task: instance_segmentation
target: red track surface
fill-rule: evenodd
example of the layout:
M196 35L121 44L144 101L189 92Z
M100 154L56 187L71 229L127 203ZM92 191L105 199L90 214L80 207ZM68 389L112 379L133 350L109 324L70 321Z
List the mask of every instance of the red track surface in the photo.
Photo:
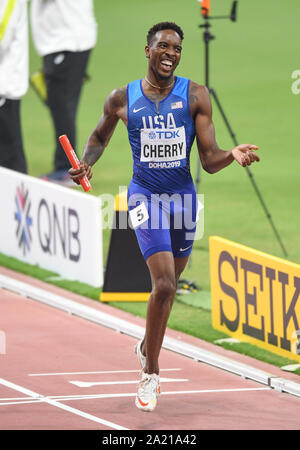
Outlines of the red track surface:
M281 429L300 429L299 412L300 399L291 395L278 392L258 383L201 363L163 349L160 357L162 394L155 412L145 413L136 409L134 402L140 368L133 350L135 339L11 292L0 290L0 336L5 336L5 347L0 345L1 378L0 383L0 430L38 430L87 429L108 430L121 429L142 430ZM277 369L235 354L174 331L168 330L167 336L175 337L256 366L276 374ZM32 283L94 307L142 325L144 321L101 304L63 291L32 279ZM297 377L280 373L280 375L299 381ZM18 276L1 268L0 273ZM21 279L28 281L27 277L17 276ZM89 385L81 385L85 382L93 383Z

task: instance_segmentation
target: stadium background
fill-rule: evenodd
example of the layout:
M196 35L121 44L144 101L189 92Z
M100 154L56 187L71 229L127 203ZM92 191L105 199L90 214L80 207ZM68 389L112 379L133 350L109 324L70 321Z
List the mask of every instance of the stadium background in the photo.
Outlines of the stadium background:
M215 88L239 143L253 143L259 146L260 163L250 166L257 184L287 250L289 260L300 264L299 203L298 195L299 181L299 165L298 161L300 96L292 93L292 71L300 69L298 61L298 30L299 4L297 0L291 0L287 3L277 0L239 0L238 5L238 18L236 23L226 20L212 20L212 33L217 38L210 43L211 65L211 87ZM144 50L147 31L156 22L167 20L179 23L185 34L181 64L175 73L190 78L200 84L204 83L204 53L203 30L197 27L203 21L197 0L154 0L150 2L138 0L106 2L94 0L95 12L99 30L97 46L92 53L88 70L91 79L84 86L78 114L78 142L77 151L80 156L86 139L100 117L105 98L113 89L145 75L147 66ZM192 295L179 296L169 322L170 326L211 341L224 335L212 329L210 317L210 288L208 239L210 235L217 235L280 257L284 256L245 170L234 164L214 176L201 171L200 193L205 194L205 231L203 239L195 243L191 267L184 272L183 277L195 281L200 290L196 297ZM30 175L37 176L51 170L54 144L49 113L31 87L22 102L22 123L24 140ZM129 186L132 164L126 129L121 122L103 156L94 168L92 196L107 193L117 194L120 186ZM216 136L221 149L233 148L232 140L213 101ZM52 282L52 274L35 267L30 267L1 255L0 263ZM236 349L280 365L284 364L284 359L255 348L247 344L238 344ZM99 298L99 290L76 283L55 280L57 284L95 298ZM211 15L228 15L230 10L231 1L212 0ZM140 315L145 315L146 304L114 303L113 305ZM30 56L30 74L41 68L41 62L31 43ZM109 244L110 231L105 229L103 254L105 263ZM192 173L195 178L197 167L197 150L195 144L192 153Z

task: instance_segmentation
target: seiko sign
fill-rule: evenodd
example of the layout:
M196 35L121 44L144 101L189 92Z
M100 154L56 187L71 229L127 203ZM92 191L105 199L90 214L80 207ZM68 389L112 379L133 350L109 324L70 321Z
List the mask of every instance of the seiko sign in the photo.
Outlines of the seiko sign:
M300 266L296 264L218 237L210 237L210 267L213 326L218 329L235 337L242 341L248 342L294 360L300 360Z

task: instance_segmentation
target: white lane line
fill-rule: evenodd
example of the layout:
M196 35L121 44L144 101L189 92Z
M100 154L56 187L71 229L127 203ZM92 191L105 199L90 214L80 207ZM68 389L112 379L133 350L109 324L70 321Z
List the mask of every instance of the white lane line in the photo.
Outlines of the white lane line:
M215 389L205 390L177 391L173 391L163 392L160 394L164 395L183 394L187 394L208 393L218 393L237 392L258 391L266 391L266 390L270 391L273 390L269 387L262 387L260 388L242 388L222 389Z
M127 393L105 394L76 395L52 396L33 399L28 399L27 403L33 403L42 402L48 400L54 400L67 401L80 400L99 399L132 397L136 397L136 392L132 393ZM241 388L219 389L202 390L180 391L171 391L161 392L161 395L184 395L214 393L227 393L238 392L261 391L274 391L269 387L262 387L260 388ZM7 405L11 405L23 403L24 402L17 402L15 401L2 403L0 398L0 406ZM25 403L25 398L23 398Z
M40 403L44 402L44 399L31 399L33 400L16 401L4 402L0 402L0 406L14 405L27 404Z
M110 385L117 385L134 384L138 384L140 380L127 380L125 381L113 381L95 382L75 381L70 381L68 382L72 384L82 388L95 386ZM187 379L177 379L160 377L160 381L163 382L183 382L190 381Z
M271 387L263 387L259 388L237 388L225 389L203 390L196 390L174 391L161 391L161 395L193 394L218 393L237 392L250 391L260 391L265 390L272 391ZM132 397L136 396L136 393L117 393L115 394L100 394L80 395L58 396L52 396L49 398L55 398L66 401L69 400L93 399L109 398L128 397Z
M76 415L80 416L84 418L101 424L117 430L128 430L128 428L123 427L119 425L84 412L80 410L63 404L49 397L45 397L35 392L1 378L0 379L0 384L1 384L16 391L21 392L31 397L34 401L39 400L69 412Z
M71 375L76 375L103 374L109 374L130 373L140 373L140 370L119 370L115 371L101 371L81 372L64 372L48 373L44 373L28 374L28 376L50 376ZM160 371L178 371L183 370L180 368L171 368L167 369L160 369Z

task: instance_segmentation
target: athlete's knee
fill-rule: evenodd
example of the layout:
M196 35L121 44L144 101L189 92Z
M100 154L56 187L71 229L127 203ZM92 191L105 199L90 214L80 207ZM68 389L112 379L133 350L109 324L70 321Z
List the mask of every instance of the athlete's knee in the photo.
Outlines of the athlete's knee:
M153 290L153 294L158 301L164 302L168 301L172 302L175 296L176 290L176 280L169 277L161 277L155 281Z

